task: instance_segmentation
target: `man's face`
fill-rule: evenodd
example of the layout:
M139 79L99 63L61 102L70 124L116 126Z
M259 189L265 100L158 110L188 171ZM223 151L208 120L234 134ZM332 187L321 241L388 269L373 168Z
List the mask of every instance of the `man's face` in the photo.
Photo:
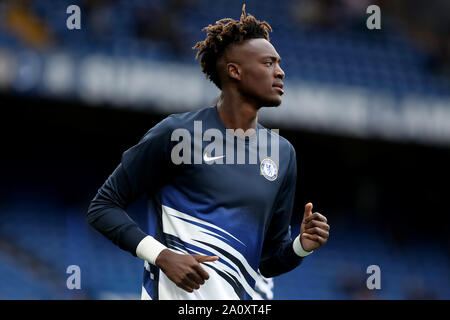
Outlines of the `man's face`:
M254 101L258 107L267 106L279 106L282 101L281 97L284 92L282 88L283 84L282 79L286 76L280 66L280 57L271 43L264 39L249 39L240 44L234 46L231 50L230 54L227 54L228 62L235 63L240 72L239 74L240 78L237 82L237 88L242 95L247 98Z

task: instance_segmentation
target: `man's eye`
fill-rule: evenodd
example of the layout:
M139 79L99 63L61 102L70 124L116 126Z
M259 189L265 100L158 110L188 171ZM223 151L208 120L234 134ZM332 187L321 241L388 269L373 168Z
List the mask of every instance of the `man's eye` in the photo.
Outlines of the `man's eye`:
M271 66L272 66L273 63L271 62L265 62L266 65Z

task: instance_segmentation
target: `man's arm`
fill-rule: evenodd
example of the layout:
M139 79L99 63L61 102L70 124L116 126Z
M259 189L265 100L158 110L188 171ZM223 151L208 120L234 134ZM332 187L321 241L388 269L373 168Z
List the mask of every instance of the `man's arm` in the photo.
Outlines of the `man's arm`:
M136 249L138 245L147 235L139 227L128 215L125 210L135 199L136 195L133 195L132 191L121 163L109 177L100 189L90 204L86 217L88 223L107 238L122 249L127 251L136 257Z
M157 266L179 287L189 292L199 288L209 277L208 273L201 267L200 262L216 261L218 257L178 254L168 249L154 238L145 234L126 212L127 207L145 193L151 194L166 181L175 170L170 159L170 140L171 130L167 123L169 118L166 119L150 130L137 145L129 149L123 154L121 163L108 178L92 201L87 212L86 217L89 224L121 248Z
M297 168L295 151L291 145L287 173L277 196L271 221L265 237L259 269L262 275L268 278L273 277L291 270L298 266L304 258L299 256L293 251L293 240L291 239L290 224L294 203L296 184Z
M161 184L169 172L170 160L167 153L170 146L170 135L169 118L167 118L148 131L144 137L134 146L123 153L121 162L99 190L89 206L86 217L89 224L122 249L127 251L136 257L136 250L139 243L147 236L129 216L126 212L127 207L144 194L154 192Z
M329 227L326 218L319 213L312 213L312 204L308 203L305 207L305 211L301 225L300 234L293 240L291 239L290 224L294 203L296 184L297 168L295 150L291 146L291 150L288 173L277 197L277 201L270 225L264 243L263 250L259 268L262 275L266 277L273 277L290 271L302 263L303 258L309 255L316 249L325 244L328 238Z

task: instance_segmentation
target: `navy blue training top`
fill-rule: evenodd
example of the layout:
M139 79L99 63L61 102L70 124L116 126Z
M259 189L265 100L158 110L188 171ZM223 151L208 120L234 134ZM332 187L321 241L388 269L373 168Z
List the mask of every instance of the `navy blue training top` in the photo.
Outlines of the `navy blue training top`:
M92 201L87 213L87 220L96 229L121 248L136 256L136 246L146 235L124 210L143 194L149 199L148 234L178 253L213 255L220 256L218 261L201 263L211 277L197 290L189 294L172 283L158 267L145 262L142 296L153 299L253 299L257 297L254 288L260 272L264 277L271 277L290 271L301 263L302 259L293 252L290 224L294 201L297 171L295 150L287 140L258 124L254 136L244 137L229 133L219 116L215 105L197 111L170 115L147 132L140 142L123 153L121 162L100 189Z

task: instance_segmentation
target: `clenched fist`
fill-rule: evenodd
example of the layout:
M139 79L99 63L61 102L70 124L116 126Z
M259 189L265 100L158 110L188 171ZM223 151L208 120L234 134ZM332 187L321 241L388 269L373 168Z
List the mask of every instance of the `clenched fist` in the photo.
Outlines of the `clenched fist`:
M205 262L216 261L220 258L216 256L205 256L199 255L179 254L165 248L158 256L155 263L166 275L171 280L179 287L189 292L193 292L194 289L199 289L200 285L204 284L209 277L208 273L201 267L200 263Z
M300 239L302 247L306 251L311 251L317 249L325 244L328 240L330 227L327 223L327 218L318 212L312 213L312 203L308 203L305 207L304 215L302 223L300 229Z

